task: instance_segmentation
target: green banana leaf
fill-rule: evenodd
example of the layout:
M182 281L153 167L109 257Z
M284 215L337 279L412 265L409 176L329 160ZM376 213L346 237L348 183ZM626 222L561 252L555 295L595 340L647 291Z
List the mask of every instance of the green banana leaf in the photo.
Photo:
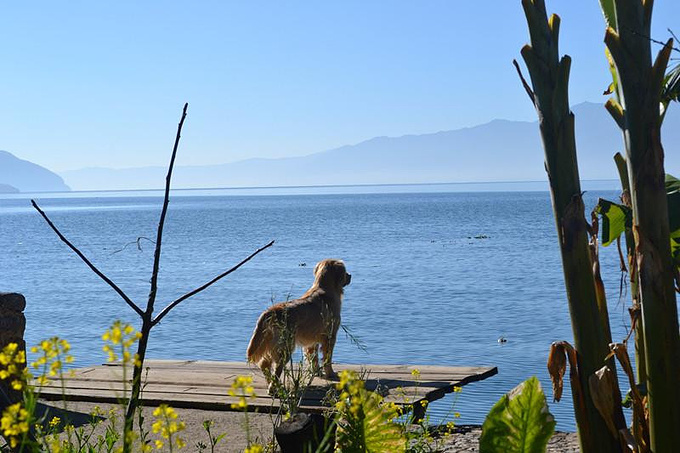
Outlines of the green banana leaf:
M632 211L626 206L607 200L600 198L594 210L600 217L601 221L601 236L600 240L603 246L608 246L628 229L632 228ZM671 251L676 267L680 268L680 180L671 175L666 174L665 185L667 194L668 212L671 246Z
M600 4L607 26L617 30L616 11L615 5L613 0L600 0Z
M545 396L541 388L539 380L535 377L531 377L500 399L491 409L483 425L479 445L480 453L494 453L498 452L513 453L542 453L546 451L547 444L554 431L556 422L548 410Z
M632 213L631 209L623 205L615 203L611 201L600 198L593 211L601 217L601 235L600 240L603 246L608 246L619 237L623 233L628 229L632 228Z
M671 251L676 267L680 268L680 180L668 174L666 176L665 182L667 194L668 206L669 224L671 243Z

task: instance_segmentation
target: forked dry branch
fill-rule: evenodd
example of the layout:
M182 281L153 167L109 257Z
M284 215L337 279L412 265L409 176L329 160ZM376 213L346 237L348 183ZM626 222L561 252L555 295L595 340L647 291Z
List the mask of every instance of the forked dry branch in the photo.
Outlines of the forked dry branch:
M273 240L260 248L234 266L202 285L178 298L169 304L155 317L153 315L157 292L157 286L160 264L163 230L168 207L172 175L182 130L189 104L185 104L177 130L176 136L165 182L164 198L156 238L150 290L145 311L143 310L119 287L93 264L79 249L64 236L35 201L31 200L33 206L57 235L90 269L113 289L142 319L141 336L138 344L137 359L134 366L132 382L132 388L125 416L125 430L123 450L126 453L130 451L132 438L129 434L133 428L133 421L134 415L140 404L141 379L148 339L151 329L156 325L174 308L182 302L199 293L238 269L260 253L274 244Z

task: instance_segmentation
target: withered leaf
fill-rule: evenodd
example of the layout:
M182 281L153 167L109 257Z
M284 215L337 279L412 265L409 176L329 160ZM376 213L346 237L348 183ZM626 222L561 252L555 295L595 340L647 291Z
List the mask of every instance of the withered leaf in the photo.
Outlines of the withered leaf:
M589 377L589 386L592 400L595 406L607 425L614 437L618 437L619 433L616 427L614 419L616 408L615 402L613 396L615 392L615 377L613 372L608 366L604 366Z

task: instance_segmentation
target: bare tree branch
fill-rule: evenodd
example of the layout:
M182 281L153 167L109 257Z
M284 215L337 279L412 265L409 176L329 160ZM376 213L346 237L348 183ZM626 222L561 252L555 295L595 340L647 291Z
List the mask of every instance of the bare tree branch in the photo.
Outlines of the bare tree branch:
M88 267L114 290L118 293L123 300L139 315L142 316L143 312L120 288L97 268L82 252L67 239L51 221L44 212L38 205L35 200L31 200L32 205L40 214L50 227L57 235L61 241L65 243Z
M183 301L204 290L221 279L225 277L239 268L261 252L273 245L275 241L273 239L271 242L255 251L249 256L233 267L219 275L203 285L180 297L166 307L156 316L152 322L152 326L154 326L160 322L173 308Z
M178 125L176 136L166 178L164 200L157 231L157 236L151 280L151 285L146 310L146 314L150 317L153 311L157 290L157 285L159 270L163 230L169 202L169 196L172 174L182 129L187 113L188 103L185 103L180 121Z

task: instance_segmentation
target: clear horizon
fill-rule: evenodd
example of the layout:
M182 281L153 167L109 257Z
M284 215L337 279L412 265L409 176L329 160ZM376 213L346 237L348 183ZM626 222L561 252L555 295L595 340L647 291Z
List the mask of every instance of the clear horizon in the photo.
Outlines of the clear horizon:
M510 63L529 38L520 2L496 1L463 3L440 0L419 5L407 1L370 3L352 1L335 4L296 2L291 5L262 5L215 1L189 5L178 2L118 2L114 4L78 2L64 6L46 2L6 5L1 21L5 63L3 103L0 109L0 148L57 172L88 167L126 168L165 165L183 102L190 105L177 166L221 164L255 157L274 158L305 155L381 136L415 135L478 125L496 119L535 121L535 113ZM602 94L610 78L604 54L604 24L598 2L572 2L548 1L548 10L562 17L560 52L572 56L571 103L606 101ZM658 0L655 4L654 38L666 40L672 18L680 17L680 1Z

